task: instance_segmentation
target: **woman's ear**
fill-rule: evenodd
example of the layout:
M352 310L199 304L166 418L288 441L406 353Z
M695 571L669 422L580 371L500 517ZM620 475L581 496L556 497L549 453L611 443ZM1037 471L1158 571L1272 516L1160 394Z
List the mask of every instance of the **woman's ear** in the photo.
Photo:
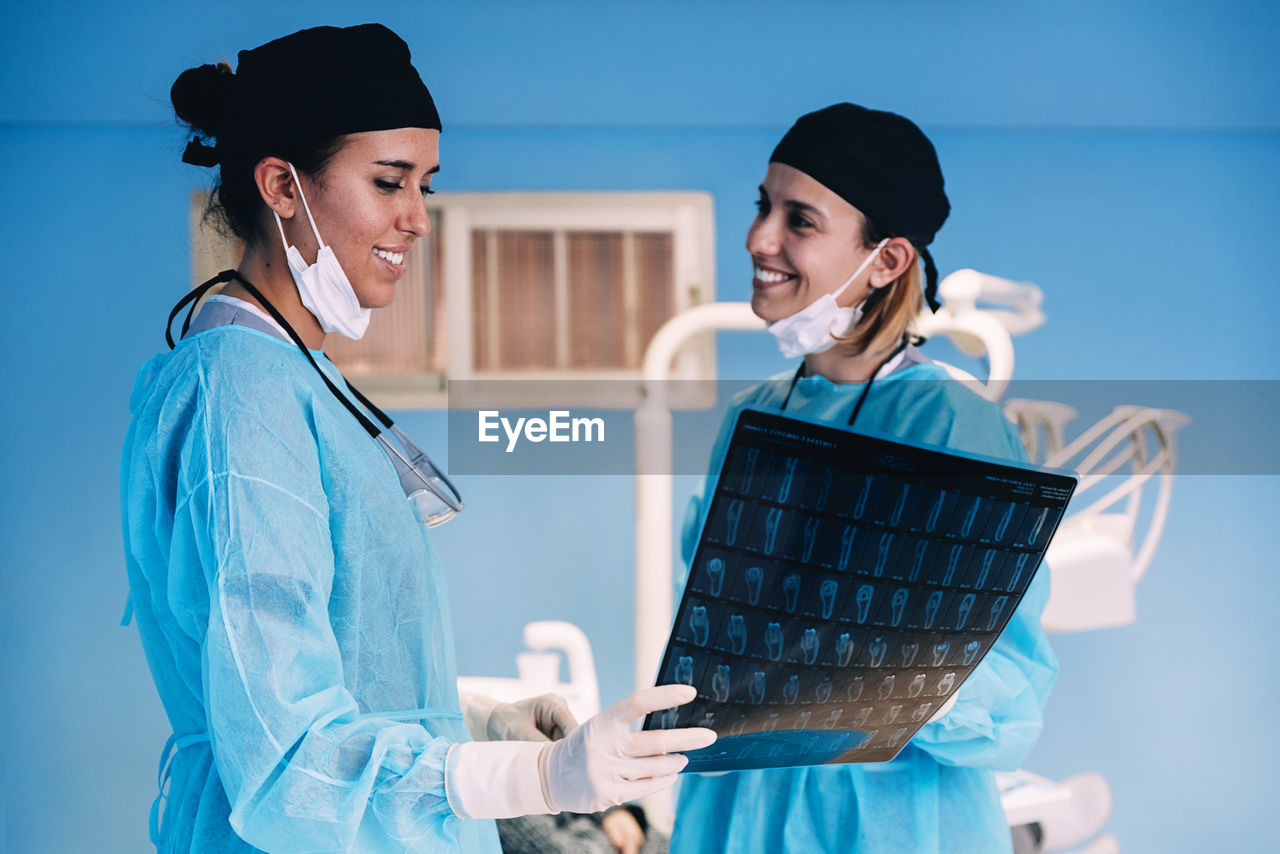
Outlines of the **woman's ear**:
M287 161L270 155L259 161L254 169L254 179L264 203L283 219L291 219L297 211L297 187Z
M916 249L906 237L894 237L884 245L872 266L870 282L872 287L883 287L893 282L903 275L917 259Z

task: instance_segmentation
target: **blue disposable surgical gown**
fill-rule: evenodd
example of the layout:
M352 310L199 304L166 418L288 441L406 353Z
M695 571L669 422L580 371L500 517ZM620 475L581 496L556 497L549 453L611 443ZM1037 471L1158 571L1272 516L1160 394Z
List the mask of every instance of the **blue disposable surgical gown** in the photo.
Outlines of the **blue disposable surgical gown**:
M718 776L690 775L682 779L671 851L675 854L813 852L887 852L979 854L1011 851L1011 843L994 778L994 769L1017 769L1041 730L1041 710L1058 670L1039 621L1050 589L1046 566L1042 566L1004 633L961 688L956 705L938 721L925 725L896 758L888 763L832 765L736 772ZM999 409L911 349L908 367L874 381L855 425L855 429L1004 459L1025 460L1026 454L1015 430ZM818 375L798 381L785 411L840 425L846 424L863 384L834 384ZM717 439L704 496L710 496L738 412L744 405L776 410L785 399L791 374L760 383L735 399ZM695 496L686 518L683 547L686 563L691 560L705 512L705 501Z
M333 395L294 344L245 326L218 326L187 338L141 368L129 405L133 416L122 459L122 508L131 599L148 660L180 748L173 754L160 850L188 852L499 851L494 823L461 820L451 811L444 790L444 759L451 744L470 739L460 715L450 623L441 568L407 502L389 457ZM315 350L317 360L341 388L336 368Z

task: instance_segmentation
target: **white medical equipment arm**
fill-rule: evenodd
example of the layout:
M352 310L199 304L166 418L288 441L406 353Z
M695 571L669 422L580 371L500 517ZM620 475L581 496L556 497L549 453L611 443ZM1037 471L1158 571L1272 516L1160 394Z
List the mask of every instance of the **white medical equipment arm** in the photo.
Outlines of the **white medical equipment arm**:
M1177 461L1176 432L1189 421L1185 415L1171 410L1134 406L1120 406L1068 443L1064 443L1065 424L1076 412L1063 404L1017 399L1006 402L1005 413L1017 424L1033 460L1048 466L1073 469L1081 478L1072 503L1076 508L1064 519L1045 557L1052 570L1052 590L1042 621L1048 632L1061 633L1125 625L1136 619L1135 588L1151 563L1167 518ZM1145 490L1155 476L1156 493L1140 544L1138 540ZM1039 444L1039 435L1046 436L1043 449Z
M561 621L540 621L526 624L522 638L530 651L516 654L518 676L514 678L461 676L457 679L459 691L481 695L505 702L510 702L550 692L563 697L578 722L585 721L600 711L599 694L593 655L586 635L576 625ZM563 683L559 681L561 650L568 659L569 681Z
M636 434L636 466L635 587L636 609L635 682L637 691L654 683L673 619L672 448L672 421L667 394L672 362L682 346L695 335L715 330L761 330L765 324L751 312L749 303L712 303L693 307L671 318L655 333L646 350L643 365L643 399L635 414Z

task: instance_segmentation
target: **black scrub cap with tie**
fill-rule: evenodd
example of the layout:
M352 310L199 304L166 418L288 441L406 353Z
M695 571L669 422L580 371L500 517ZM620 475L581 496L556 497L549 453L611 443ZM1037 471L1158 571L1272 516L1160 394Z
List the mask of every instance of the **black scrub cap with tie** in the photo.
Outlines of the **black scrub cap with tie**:
M837 194L890 234L908 238L919 250L925 265L926 279L925 296L931 308L937 311L937 270L926 247L946 220L950 209L935 149L923 132L911 121L894 113L869 109L849 103L839 103L801 117L785 135L769 159L798 169Z
M378 23L343 28L321 27L303 30L240 53L235 73L227 64L205 65L182 72L172 87L171 98L178 116L192 126L195 136L188 144L182 160L209 168L241 155L286 152L352 133L411 127L440 130L442 124L430 93L411 63L408 46L398 35Z

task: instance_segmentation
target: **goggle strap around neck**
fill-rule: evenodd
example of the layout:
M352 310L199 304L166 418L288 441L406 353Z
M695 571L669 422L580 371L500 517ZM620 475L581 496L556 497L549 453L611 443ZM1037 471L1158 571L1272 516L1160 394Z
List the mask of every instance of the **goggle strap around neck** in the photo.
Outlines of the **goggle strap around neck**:
M165 335L168 346L172 350L176 345L171 332L172 323L184 306L191 305L183 324L180 337L185 337L190 327L196 304L214 286L231 280L237 276L234 270L225 270L190 291L174 306L167 321Z
M318 373L329 390L343 403L369 434L372 438L377 439L381 432L338 388L320 367L299 335L288 322L254 285L232 270L231 273L245 288L268 312L285 331ZM389 418L379 409L368 402L366 398L352 387L343 375L343 381L356 397L388 427L392 424Z

